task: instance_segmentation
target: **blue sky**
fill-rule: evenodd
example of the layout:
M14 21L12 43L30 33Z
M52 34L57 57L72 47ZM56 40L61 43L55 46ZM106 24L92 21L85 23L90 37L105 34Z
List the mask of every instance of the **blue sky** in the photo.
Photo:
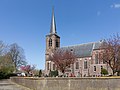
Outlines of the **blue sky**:
M107 38L111 35L115 33L120 33L120 0L0 0L0 40L1 40L8 44L16 43L24 49L25 51L26 58L29 64L33 64L37 66L38 69L44 69L45 57L45 44L46 46L45 40L45 36L49 33L50 29L51 18L52 12L52 6L54 6L56 23L57 27L57 32L58 34L61 38L61 46L65 46L79 44L98 41L102 39Z

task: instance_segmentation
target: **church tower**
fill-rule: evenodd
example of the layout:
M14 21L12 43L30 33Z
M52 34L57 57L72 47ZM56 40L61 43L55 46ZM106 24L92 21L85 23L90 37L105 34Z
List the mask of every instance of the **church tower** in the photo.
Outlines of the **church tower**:
M58 48L60 47L60 38L57 34L56 29L56 24L55 20L54 9L52 11L52 15L51 24L50 31L48 35L46 35L46 48L45 59L46 57L45 66L45 73L48 75L50 71L54 71L55 70L55 66L54 63L49 60L49 57L52 53L54 51Z

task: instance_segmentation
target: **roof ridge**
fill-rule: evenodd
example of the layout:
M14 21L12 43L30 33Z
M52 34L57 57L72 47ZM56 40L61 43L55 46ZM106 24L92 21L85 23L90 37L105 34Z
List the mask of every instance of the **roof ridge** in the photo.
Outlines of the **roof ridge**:
M87 44L94 44L100 41L95 41L97 42L91 42L79 44L66 46L60 47L62 48L66 47L70 47L79 46Z

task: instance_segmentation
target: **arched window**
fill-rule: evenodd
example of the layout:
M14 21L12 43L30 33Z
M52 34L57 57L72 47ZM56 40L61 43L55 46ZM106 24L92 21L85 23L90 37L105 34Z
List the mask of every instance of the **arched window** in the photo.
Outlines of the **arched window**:
M51 64L47 63L47 70L49 70L50 65Z
M53 70L55 70L55 64L53 64Z
M52 45L52 39L50 37L49 42L49 47L53 46Z
M57 39L56 42L56 47L59 47L59 43Z
M95 54L95 64L98 64L98 54Z
M79 69L79 62L76 62L76 69Z
M84 61L84 69L87 69L87 61Z
M101 69L103 69L103 66L101 66Z
M94 66L94 71L96 71L96 66Z

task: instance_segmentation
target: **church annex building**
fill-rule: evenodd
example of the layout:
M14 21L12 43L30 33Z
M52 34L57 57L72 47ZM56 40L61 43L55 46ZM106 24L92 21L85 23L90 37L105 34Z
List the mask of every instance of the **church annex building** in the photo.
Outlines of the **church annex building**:
M71 67L67 69L65 73L66 73L67 76L71 76L69 75L73 74L77 77L80 76L78 77L93 76L101 76L101 69L104 68L109 72L110 75L112 72L109 66L101 61L100 59L99 61L99 54L100 50L99 48L102 42L102 41L95 42L82 44L70 46L62 47L60 47L60 36L57 35L56 29L56 25L54 13L54 9L52 12L52 16L50 32L47 36L46 34L46 47L45 60L46 58L45 63L45 74L48 75L49 75L49 72L52 71L56 70L54 62L50 61L49 59L49 55L51 55L52 51L57 49L59 48L67 50L72 51L77 55L77 59L75 63Z

